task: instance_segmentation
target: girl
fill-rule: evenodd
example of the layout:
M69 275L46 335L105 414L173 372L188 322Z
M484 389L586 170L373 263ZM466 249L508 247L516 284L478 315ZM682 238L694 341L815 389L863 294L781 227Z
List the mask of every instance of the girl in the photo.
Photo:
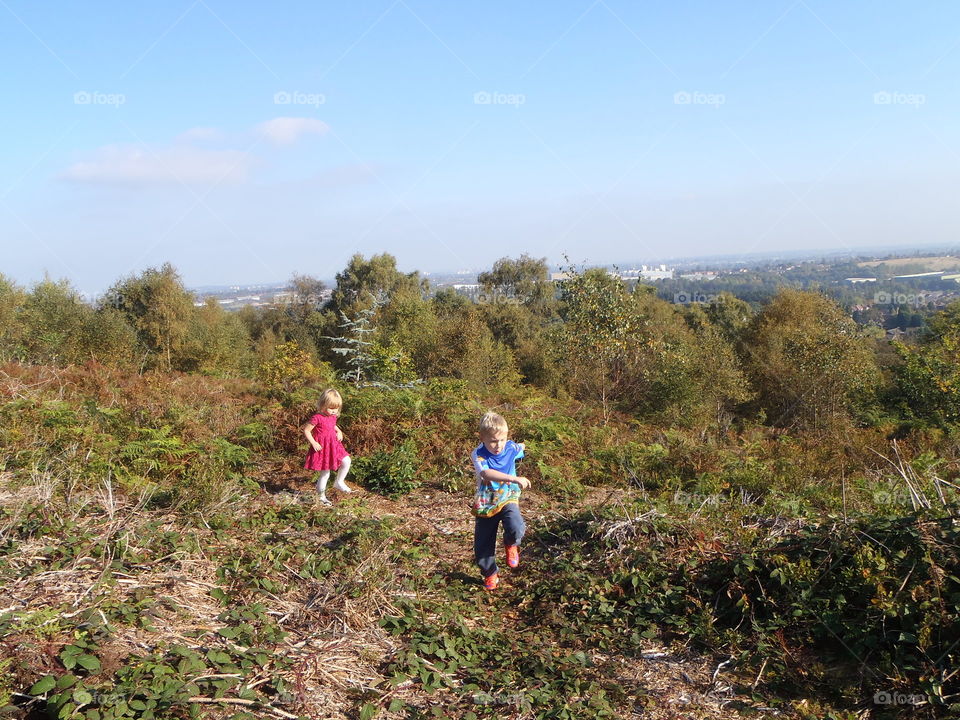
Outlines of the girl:
M312 416L302 429L311 447L306 458L305 469L318 471L315 477L317 489L321 503L328 505L332 504L327 498L325 492L331 470L338 470L334 485L337 490L348 494L353 491L345 484L344 479L351 465L351 459L342 444L343 435L336 423L342 407L342 398L337 390L330 388L323 392L318 403L318 413Z

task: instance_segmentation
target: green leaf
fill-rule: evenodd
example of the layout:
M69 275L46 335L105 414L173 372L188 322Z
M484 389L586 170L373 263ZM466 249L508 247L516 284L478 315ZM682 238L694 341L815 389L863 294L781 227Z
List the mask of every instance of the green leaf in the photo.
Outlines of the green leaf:
M212 662L220 664L229 664L233 659L225 652L214 650L210 650L207 654L207 658Z
M57 678L52 675L47 675L32 686L28 692L31 695L41 695L51 690L56 686Z
M77 657L77 663L90 672L98 672L101 668L101 664L98 658L93 655L85 654Z
M82 687L78 687L73 694L73 699L78 705L89 704L93 702L93 696L87 690Z
M375 705L371 703L367 703L361 708L360 715L360 720L370 720L376 716L379 712L379 708Z
M71 674L67 674L60 677L57 681L56 685L57 689L66 689L71 687L77 682L78 678Z

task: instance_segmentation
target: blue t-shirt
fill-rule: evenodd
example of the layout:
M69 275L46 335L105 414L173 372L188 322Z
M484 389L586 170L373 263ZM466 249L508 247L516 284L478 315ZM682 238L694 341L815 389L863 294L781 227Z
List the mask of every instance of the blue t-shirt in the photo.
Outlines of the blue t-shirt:
M480 474L487 469L496 470L511 476L516 476L516 461L524 456L524 450L512 440L508 440L500 454L494 455L481 443L471 454L477 479L476 493L473 508L474 516L487 517L497 514L508 503L518 503L521 492L519 483L502 481L484 481Z

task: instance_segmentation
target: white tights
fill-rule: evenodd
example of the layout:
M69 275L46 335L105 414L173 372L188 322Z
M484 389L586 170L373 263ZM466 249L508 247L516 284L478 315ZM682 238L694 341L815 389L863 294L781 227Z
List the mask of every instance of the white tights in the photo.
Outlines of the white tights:
M345 484L344 480L351 466L351 460L350 456L345 456L341 461L340 469L338 469L334 484L335 489L342 492L348 493L353 491ZM316 477L316 483L317 491L321 497L325 497L326 488L331 472L330 470L323 470L318 473Z

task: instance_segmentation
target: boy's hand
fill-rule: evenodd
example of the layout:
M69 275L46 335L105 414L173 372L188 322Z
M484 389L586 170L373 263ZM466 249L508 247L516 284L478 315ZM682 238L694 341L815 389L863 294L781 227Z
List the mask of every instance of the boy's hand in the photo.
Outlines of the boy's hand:
M530 487L530 482L528 478L524 477L519 477L515 480L521 487L522 489L526 489Z
M518 443L518 446L522 452L525 452L525 443Z

